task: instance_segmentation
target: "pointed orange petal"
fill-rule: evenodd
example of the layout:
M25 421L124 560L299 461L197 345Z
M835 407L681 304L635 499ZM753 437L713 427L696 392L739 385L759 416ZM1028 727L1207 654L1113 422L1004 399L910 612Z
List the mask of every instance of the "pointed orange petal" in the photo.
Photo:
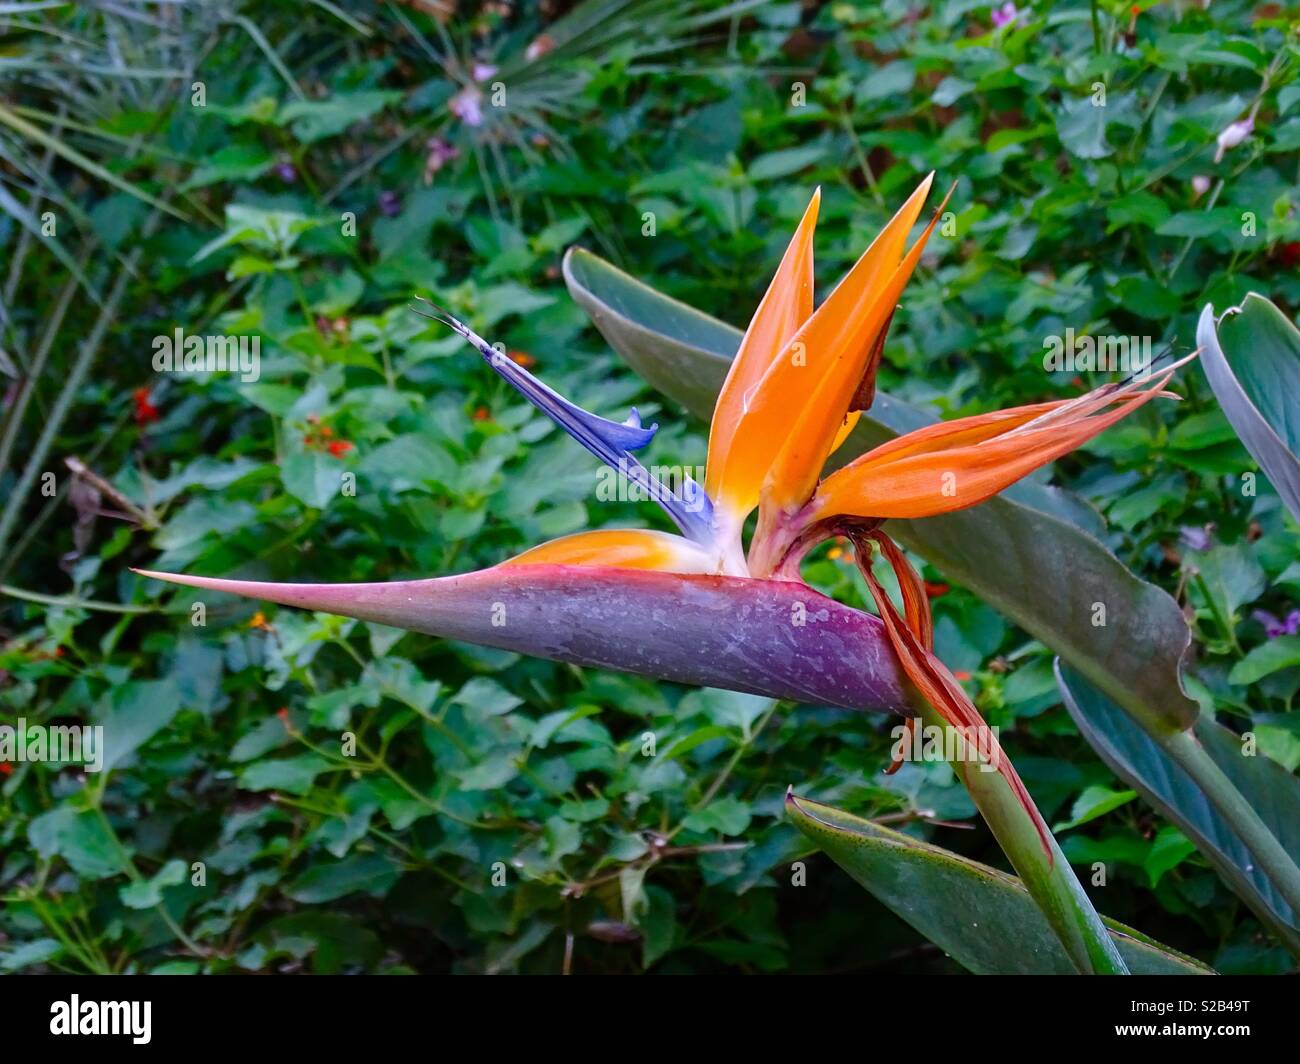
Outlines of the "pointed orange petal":
M828 477L819 488L809 512L810 522L835 515L883 518L918 518L956 511L984 501L1040 467L1073 450L1163 392L1167 376L1146 391L1125 393L1118 401L1114 395L1103 395L1071 412L1070 416L1036 429L1029 420L997 436L933 451L900 449L880 460L874 451ZM1097 407L1114 403L1116 409L1096 414ZM954 438L969 439L965 429ZM977 435L988 424L974 428ZM1040 417L1052 418L1054 410Z
M849 381L849 396L858 382L875 337L868 319L897 268L909 232L920 211L933 176L926 178L831 294L786 344L758 381L748 389L727 460L721 497L714 495L715 503L737 515L741 521L755 506L767 475L802 411L816 400L816 392L828 373ZM849 408L847 395L838 409L828 415L835 424L825 445L830 445Z
M946 196L926 228L895 270L867 292L856 305L839 308L846 313L842 323L850 338L840 348L837 356L818 367L818 381L810 401L801 404L792 416L787 409L782 445L765 478L765 501L774 508L789 509L803 504L812 493L856 392L862 385L866 358L872 354L878 337L896 309L897 303L947 202ZM818 339L811 328L839 292L838 288L794 341L799 342L807 332L810 352ZM917 214L921 202L914 197Z
M790 339L812 314L814 289L813 238L820 202L820 188L814 194L772 280L747 329L718 397L711 425L706 474L706 491L711 499L718 500L735 494L729 474L734 442L743 422L748 396Z
M546 564L603 566L685 573L712 573L718 570L718 560L683 537L659 531L640 529L602 530L579 533L544 543L502 563L502 567Z

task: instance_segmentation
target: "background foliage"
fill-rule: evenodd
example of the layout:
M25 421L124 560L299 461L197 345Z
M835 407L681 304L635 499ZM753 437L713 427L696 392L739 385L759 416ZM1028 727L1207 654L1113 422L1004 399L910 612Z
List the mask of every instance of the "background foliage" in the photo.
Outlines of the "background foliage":
M215 599L196 628L188 596L132 576L129 566L283 579L379 580L468 571L570 530L659 520L650 507L596 501L596 463L515 398L455 339L409 310L413 291L436 296L583 406L621 417L631 403L662 426L648 461L693 467L704 460L705 431L618 365L558 279L563 249L581 243L686 301L743 326L815 184L823 186L818 282L832 285L923 172L954 183L954 226L934 240L891 332L881 386L952 416L1071 393L1094 380L1043 371L1044 338L1074 332L1150 336L1155 348L1192 349L1196 312L1260 290L1293 315L1300 300L1300 88L1287 21L1271 5L1036 4L996 31L985 5L630 2L557 3L260 3L0 5L0 238L5 246L0 556L0 713L5 721L111 724L109 772L15 764L0 780L0 967L36 971L957 971L820 855L782 817L786 786L1002 867L1000 855L947 766L914 764L887 778L891 720L569 668L334 618ZM1183 404L1152 404L1053 471L1105 513L1108 544L1129 567L1177 595L1197 637L1186 686L1203 707L1293 773L1300 761L1297 531L1268 487L1241 493L1251 463L1194 367L1177 381ZM1109 867L1097 908L1225 971L1281 972L1295 965L1178 832L1119 783L1085 743L1060 703L1047 650L931 568L938 651L976 695L1074 863ZM152 339L175 330L261 337L261 380L154 374ZM864 606L861 579L834 545L805 567L816 586ZM1249 112L1254 132L1216 162L1216 134ZM490 106L491 81L507 84L507 107ZM357 756L339 756L342 732L358 736ZM342 471L357 474L356 496L339 495ZM69 457L97 475L73 479ZM37 490L52 470L58 497Z

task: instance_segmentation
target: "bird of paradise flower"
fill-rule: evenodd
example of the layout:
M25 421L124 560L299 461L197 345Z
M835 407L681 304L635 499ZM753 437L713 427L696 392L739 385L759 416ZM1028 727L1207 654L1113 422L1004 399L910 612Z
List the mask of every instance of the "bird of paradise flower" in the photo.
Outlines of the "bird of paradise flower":
M851 708L935 716L964 737L971 757L998 771L1036 832L1049 868L1057 850L1031 796L959 682L934 652L932 621L924 583L881 525L890 518L925 518L974 506L1092 438L1165 391L1178 362L1147 378L1108 384L1075 398L1033 404L935 424L891 440L822 478L823 466L874 399L876 376L892 316L948 197L909 249L906 242L931 188L933 173L925 178L823 303L813 309L813 236L821 195L815 192L743 338L718 399L709 436L705 483L663 484L635 458L658 428L643 426L635 411L622 423L593 414L566 400L449 313L431 304L432 315L468 340L500 376L590 452L627 476L660 504L679 532L638 529L587 531L544 543L487 570L460 576L370 584L283 584L140 571L153 578L359 618L580 664L627 670L665 679ZM850 539L879 618L837 604L801 582L799 563L815 545L835 535ZM897 576L902 602L900 612L872 571L877 549ZM1023 867L1024 857L1007 851L1044 909L1053 904ZM757 524L746 549L745 524L757 508Z

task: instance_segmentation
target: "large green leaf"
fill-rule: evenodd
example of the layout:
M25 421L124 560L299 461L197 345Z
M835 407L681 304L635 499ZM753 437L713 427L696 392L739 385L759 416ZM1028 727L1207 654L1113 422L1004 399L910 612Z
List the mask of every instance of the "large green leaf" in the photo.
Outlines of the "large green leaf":
M1300 957L1300 922L1267 869L1254 856L1246 838L1223 816L1191 772L1108 698L1067 667L1058 664L1057 678L1065 703L1080 730L1105 763L1191 838L1228 884L1285 943ZM1207 755L1222 771L1290 855L1300 862L1300 780L1266 756L1243 756L1241 738L1209 718L1200 717L1192 732Z
M1204 308L1196 331L1202 366L1220 404L1236 432L1295 517L1300 520L1300 378L1300 331L1270 300L1251 292L1239 307L1225 313L1216 325L1211 305Z
M786 800L786 813L799 829L877 899L966 968L978 974L1070 974L1076 970L1046 920L1018 879L930 844L791 793ZM1132 974L1213 974L1211 969L1107 918L1106 927Z
M1024 481L991 501L958 513L916 521L889 521L889 533L1053 648L1124 707L1159 731L1183 730L1195 719L1196 706L1181 689L1179 666L1191 636L1176 602L1163 590L1137 578L1096 538L1097 517L1082 502L1065 492ZM648 383L707 420L741 336L738 330L654 290L588 252L575 248L565 257L564 270L569 289L608 342ZM833 462L845 462L890 438L936 420L930 414L880 394Z

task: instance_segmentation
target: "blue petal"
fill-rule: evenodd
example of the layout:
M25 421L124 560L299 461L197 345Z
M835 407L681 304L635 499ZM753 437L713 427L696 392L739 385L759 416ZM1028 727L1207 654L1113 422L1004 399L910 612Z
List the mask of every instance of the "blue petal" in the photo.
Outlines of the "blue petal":
M631 453L650 444L658 428L657 424L644 429L635 407L625 422L612 421L584 410L561 396L440 307L430 303L436 319L447 325L471 343L495 371L523 396L590 452L640 486L661 505L685 535L697 542L712 543L712 504L701 487L688 477L684 485L684 498L671 490L646 470Z

